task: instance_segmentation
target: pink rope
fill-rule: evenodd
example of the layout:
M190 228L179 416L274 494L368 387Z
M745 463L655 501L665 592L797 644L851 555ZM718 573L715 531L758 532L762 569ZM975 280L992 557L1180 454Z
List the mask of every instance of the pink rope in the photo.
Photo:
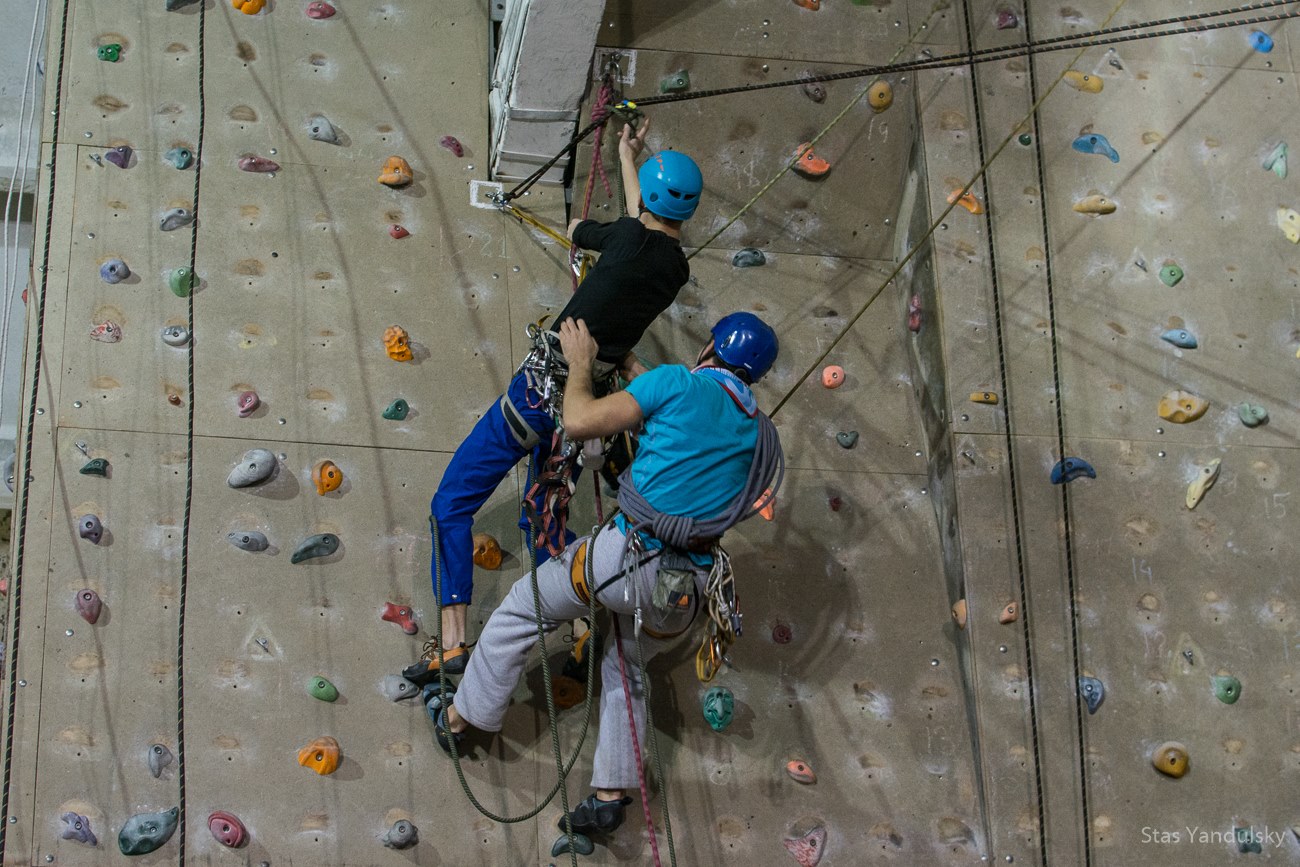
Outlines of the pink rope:
M638 781L646 824L652 851L654 867L662 867L657 843L657 839L649 804L649 800L642 756L635 727L635 720L621 639L621 632L618 614L612 618L619 659L620 673L625 695L625 700L638 774Z
M598 175L608 197L613 197L612 189L603 162L602 148L605 128L603 122L609 118L615 88L607 78L598 92L592 108L591 117L593 122L603 124L596 130L593 142L593 153L592 166L587 178L581 215L584 220L588 218L594 189L594 180ZM571 270L579 254L579 248L572 244L569 259ZM572 289L576 291L578 284L577 272L572 272Z

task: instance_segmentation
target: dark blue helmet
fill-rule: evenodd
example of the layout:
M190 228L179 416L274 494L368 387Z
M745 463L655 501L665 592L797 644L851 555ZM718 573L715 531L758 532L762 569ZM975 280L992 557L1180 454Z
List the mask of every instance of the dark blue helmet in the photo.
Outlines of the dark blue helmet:
M702 174L697 164L689 156L672 150L664 150L653 155L643 163L638 172L642 200L650 213L663 218L675 220L685 220L691 217L697 208L702 190Z
M756 315L746 312L735 312L721 318L712 328L715 351L719 359L731 366L745 370L749 375L751 381L756 382L769 371L776 359L779 351L779 344L777 336L773 329Z

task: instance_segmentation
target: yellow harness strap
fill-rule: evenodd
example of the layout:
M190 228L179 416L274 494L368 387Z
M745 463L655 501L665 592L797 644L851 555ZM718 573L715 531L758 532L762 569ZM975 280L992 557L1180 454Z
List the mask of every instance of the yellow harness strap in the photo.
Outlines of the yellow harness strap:
M583 541L577 548L571 561L570 572L571 583L576 594L584 604L590 604L590 595L586 579L585 569L588 541Z

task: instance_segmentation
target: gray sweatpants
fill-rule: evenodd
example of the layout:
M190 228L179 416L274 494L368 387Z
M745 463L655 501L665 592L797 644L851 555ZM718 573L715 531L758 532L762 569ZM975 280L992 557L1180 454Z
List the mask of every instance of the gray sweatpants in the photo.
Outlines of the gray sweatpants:
M459 714L475 727L487 731L500 731L505 711L538 635L530 576L525 575L514 586L490 617L469 660L467 670L452 702ZM620 672L617 643L610 634L603 637L602 690L592 786L599 789L635 789L638 784L638 771L628 723L626 697ZM651 596L656 581L658 557L609 584L597 598L619 621L637 736L646 756L644 703L633 616L636 605L635 587L639 584L645 621L653 626ZM539 596L544 627L551 632L562 622L587 615L588 607L573 590L569 569L580 540L569 545L563 555L538 567ZM624 568L620 559L625 535L612 525L596 536L592 563L594 586L599 587ZM648 660L670 643L642 635L642 645ZM702 589L707 574L701 571L696 574L697 592Z

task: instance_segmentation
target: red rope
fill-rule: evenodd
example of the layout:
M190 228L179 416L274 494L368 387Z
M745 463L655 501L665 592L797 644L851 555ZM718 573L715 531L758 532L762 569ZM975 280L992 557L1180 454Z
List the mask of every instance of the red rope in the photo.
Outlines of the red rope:
M608 197L613 197L612 189L603 162L602 150L603 146L604 124L611 112L614 93L613 86L608 76L598 92L591 111L592 122L602 124L596 130L593 142L593 153L592 166L586 181L581 218L585 220L589 214L595 178L599 176ZM579 249L576 245L571 245L569 260L571 268L573 291L578 288L578 274L572 271L572 266L577 260Z
M625 700L638 775L638 781L646 824L652 851L654 867L662 867L659 854L655 829L650 808L642 756L635 727L635 720L621 639L621 630L617 613L612 619L619 660L620 673L625 695ZM629 580L635 580L634 576L628 576Z

